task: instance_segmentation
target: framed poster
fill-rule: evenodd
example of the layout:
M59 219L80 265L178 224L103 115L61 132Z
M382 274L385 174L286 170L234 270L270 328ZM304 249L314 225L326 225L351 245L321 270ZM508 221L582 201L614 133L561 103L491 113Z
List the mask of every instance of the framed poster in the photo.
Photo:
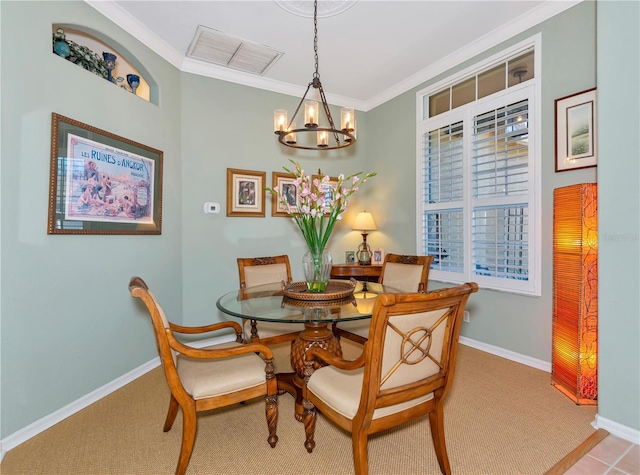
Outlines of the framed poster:
M300 201L298 195L298 189L295 184L295 176L292 174L277 172L272 172L272 188L278 191L278 195L272 193L272 216L279 217L290 217L286 206L282 204L281 197L285 196L289 205L294 207L298 207Z
M125 138L69 118L53 113L52 120L48 226L48 234L161 234L162 200L162 176L163 152Z
M232 217L236 216L249 217L265 217L265 186L266 172L227 168L227 211L226 215Z
M597 118L596 89L594 88L555 100L556 150L556 158L555 171L557 172L597 166Z

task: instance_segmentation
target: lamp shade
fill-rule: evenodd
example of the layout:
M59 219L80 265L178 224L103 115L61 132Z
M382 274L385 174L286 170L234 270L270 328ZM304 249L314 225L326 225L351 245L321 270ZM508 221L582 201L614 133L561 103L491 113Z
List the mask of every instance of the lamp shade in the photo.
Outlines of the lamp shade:
M596 404L597 394L597 336L598 314L598 286L597 185L593 183L568 186L554 190L553 285L552 384L578 404Z
M353 230L364 231L372 231L377 229L374 219L371 213L365 211L358 213L352 227Z

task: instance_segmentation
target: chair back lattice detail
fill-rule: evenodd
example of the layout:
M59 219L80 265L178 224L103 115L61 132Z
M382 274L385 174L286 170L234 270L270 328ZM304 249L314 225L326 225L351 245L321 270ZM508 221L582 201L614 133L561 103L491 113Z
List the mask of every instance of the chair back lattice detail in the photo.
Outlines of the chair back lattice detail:
M423 379L446 369L443 360L443 348L448 330L447 326L452 313L444 309L438 311L396 316L389 318L385 338L380 384L380 388L392 388Z
M315 447L315 430L317 409L330 420L351 433L355 475L368 475L368 436L428 414L433 443L441 472L447 475L452 473L446 449L444 429L444 402L453 381L462 316L470 294L478 290L477 283L471 282L454 287L427 292L395 293L384 293L378 296L373 311L368 338L365 342L362 354L356 360L344 360L320 348L310 348L305 355L305 386L303 390L304 423L306 439L305 447L310 454ZM313 365L319 360L326 362L328 366Z
M426 292L430 267L433 260L433 256L398 255L400 254L386 254L378 282L393 290L387 290L390 292ZM347 322L335 324L333 328L334 334L340 337L344 337L361 344L364 344L369 336L369 326L366 321L358 321L354 322Z

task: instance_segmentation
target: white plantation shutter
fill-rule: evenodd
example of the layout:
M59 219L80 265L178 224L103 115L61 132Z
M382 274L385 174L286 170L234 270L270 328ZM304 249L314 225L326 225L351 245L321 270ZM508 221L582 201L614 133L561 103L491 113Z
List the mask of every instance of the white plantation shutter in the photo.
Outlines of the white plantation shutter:
M461 273L464 269L464 235L462 203L464 186L463 163L463 122L460 121L427 131L423 136L423 153L422 180L425 185L423 189L423 203L424 207L422 236L426 249L426 254L434 256L432 268Z
M535 167L540 159L532 150L534 128L532 121L535 85L532 80L527 85L498 93L418 122L418 249L418 253L434 256L429 279L457 283L474 280L483 288L538 295L540 290L539 263L539 246L536 229L540 222L540 210L534 199Z
M476 275L523 280L528 280L528 256L529 228L527 199L529 195L528 99L484 112L473 118L472 158L471 184L473 211L472 215L473 255L472 272Z

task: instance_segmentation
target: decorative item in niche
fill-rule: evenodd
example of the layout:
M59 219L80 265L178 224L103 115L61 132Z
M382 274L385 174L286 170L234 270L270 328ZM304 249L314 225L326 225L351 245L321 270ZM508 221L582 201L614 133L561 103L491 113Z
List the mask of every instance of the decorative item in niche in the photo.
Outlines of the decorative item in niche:
M163 152L72 119L52 113L51 163L48 226L48 234L161 234Z
M121 76L113 74L119 57L111 51L104 51L101 56L86 46L78 44L77 42L67 38L66 34L63 28L58 28L53 35L53 52L59 56L115 84L128 91L128 88L122 83L126 80ZM136 74L127 74L127 81L133 94L137 95L136 91L140 83L140 76Z

